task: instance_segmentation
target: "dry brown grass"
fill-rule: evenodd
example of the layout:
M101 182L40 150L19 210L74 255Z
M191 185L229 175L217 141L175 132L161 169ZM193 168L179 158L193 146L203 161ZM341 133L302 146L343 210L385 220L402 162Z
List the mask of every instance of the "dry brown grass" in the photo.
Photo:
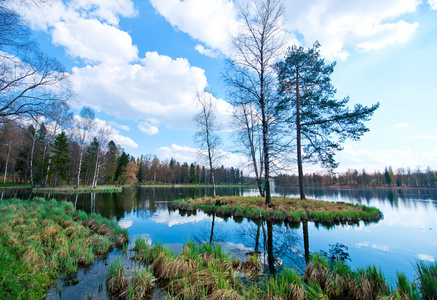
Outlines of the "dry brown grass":
M222 290L218 290L214 291L211 295L209 295L207 299L210 300L238 300L243 299L243 297L239 295L236 291L232 290L228 290L220 289Z

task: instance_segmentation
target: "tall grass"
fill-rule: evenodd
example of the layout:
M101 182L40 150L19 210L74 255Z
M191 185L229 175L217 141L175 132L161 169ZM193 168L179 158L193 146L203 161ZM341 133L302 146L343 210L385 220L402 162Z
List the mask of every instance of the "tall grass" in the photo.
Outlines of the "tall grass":
M103 226L93 229L85 224L92 217L83 212L74 211L74 206L70 203L53 200L47 201L41 198L35 198L29 201L15 199L9 200L4 200L0 202L0 255L0 299L38 299L43 298L52 281L59 276L77 272L78 267L90 265L96 255L105 254L116 242L116 233L126 234L119 228L118 224L96 215L101 223L106 225L104 232L98 232Z

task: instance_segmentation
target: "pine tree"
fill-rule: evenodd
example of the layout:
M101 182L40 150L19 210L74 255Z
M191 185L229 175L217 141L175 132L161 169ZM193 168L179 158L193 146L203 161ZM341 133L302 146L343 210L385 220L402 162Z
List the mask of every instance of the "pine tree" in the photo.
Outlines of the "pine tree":
M289 112L288 121L289 127L295 126L295 132L300 193L300 198L305 199L303 187L303 170L302 165L303 161L314 163L319 163L328 168L335 168L339 165L334 160L335 152L342 149L340 143L348 139L357 140L370 129L364 126L363 121L368 121L378 107L379 103L368 107L356 104L352 111L347 106L349 97L339 100L334 98L336 91L331 82L330 76L333 72L336 62L326 65L319 52L320 45L317 41L312 48L305 49L301 47L294 46L290 48L287 57L276 65L278 73L280 102L277 110Z
M71 161L69 153L69 147L67 137L63 131L58 135L57 135L54 142L51 150L52 152L52 158L51 162L52 166L51 171L55 178L55 186L58 182L58 178L60 178L64 181L67 181L68 177L69 165L70 161Z

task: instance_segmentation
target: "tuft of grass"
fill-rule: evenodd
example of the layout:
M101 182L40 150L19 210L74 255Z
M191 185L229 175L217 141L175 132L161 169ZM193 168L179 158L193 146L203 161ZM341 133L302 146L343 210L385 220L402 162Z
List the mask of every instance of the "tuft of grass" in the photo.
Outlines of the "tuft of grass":
M427 263L423 261L419 261L421 262L416 262L415 268L417 273L418 280L419 282L418 287L423 299L433 299L433 300L437 299L437 262L431 263Z
M128 294L128 288L129 287L128 282L124 275L125 273L123 263L120 258L118 258L111 262L107 270L106 278L107 288L110 294L116 296L120 298Z
M96 255L105 254L114 242L113 234L114 230L119 230L116 222L111 225L108 232L95 232L82 223L92 217L82 212L74 211L74 206L70 203L53 200L47 201L41 198L35 198L29 201L16 199L0 201L0 221L2 225L0 231L0 288L0 299L39 299L43 298L51 283L57 277L71 273L77 272L79 266L86 266L91 264ZM108 224L112 222L99 216L95 216L101 224Z
M135 270L132 278L129 284L127 299L129 300L142 299L147 299L151 293L151 292L155 285L155 279L150 269L146 269L142 271Z

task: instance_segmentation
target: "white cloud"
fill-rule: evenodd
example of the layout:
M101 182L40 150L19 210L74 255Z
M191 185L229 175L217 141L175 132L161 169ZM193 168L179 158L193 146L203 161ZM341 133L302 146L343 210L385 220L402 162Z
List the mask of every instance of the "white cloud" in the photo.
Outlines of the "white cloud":
M428 0L429 6L430 4L431 9L437 10L437 0Z
M110 121L107 123L113 127L121 129L126 131L130 131L130 128L128 126L119 124L113 121Z
M139 130L148 135L153 135L159 133L159 129L155 126L151 125L150 123L144 122L140 122L137 126Z
M288 24L288 28L292 31L296 30L302 34L306 42L312 44L316 39L323 45L322 52L327 57L345 59L348 54L348 49L355 48L365 51L382 48L390 44L404 42L416 31L418 23L409 23L403 20L395 22L393 20L405 14L414 12L421 1L417 0L390 0L386 1L370 0L362 0L345 2L317 0L304 2L288 0L286 1Z
M219 53L218 51L213 51L215 50L208 49L203 46L199 44L198 43L195 47L195 50L202 54L213 58L218 57Z
M47 5L37 6L31 3L25 6L20 6L19 12L30 23L33 28L38 28L49 32L52 36L52 42L56 45L65 47L68 54L74 57L79 57L88 62L103 62L111 64L118 64L126 62L132 62L138 58L138 51L136 46L132 45L132 40L129 34L117 28L119 20L118 16L133 17L137 13L133 6L132 0L74 0L65 4L60 0L52 0Z
M409 123L397 123L399 124L395 124L394 127L397 128L404 128L409 126Z
M199 149L173 144L171 146L165 147L161 147L156 150L160 158L164 160L169 159L173 157L176 161L190 163L199 162ZM236 167L240 168L247 165L247 158L242 156L219 149L217 152L218 156L222 158L216 163L221 166L222 165L229 168L232 167Z
M98 110L102 110L118 118L147 121L155 126L162 124L174 129L193 129L193 125L190 121L196 110L195 90L203 90L207 85L204 70L191 66L186 59L179 58L174 60L167 56L160 55L155 52L148 52L140 64L128 64L117 66L100 65L96 66L87 66L83 68L73 68L73 85L75 90L82 102Z
M137 12L132 1L130 0L73 0L71 3L71 7L76 10L81 11L84 17L94 17L113 25L118 25L119 21L119 15L126 17L133 17L137 15Z
M109 25L104 24L97 20L79 19L74 22L59 22L55 24L52 35L54 44L64 46L67 52L72 56L81 58L87 61L96 62L101 62L113 65L118 65L138 59L138 51L137 47L132 45L132 40L129 34Z
M236 31L238 27L237 12L233 1L229 0L186 0L182 1L178 0L152 0L150 1L156 10L167 19L170 24L177 29L189 34L194 38L203 42L209 47L214 49L218 49L224 53L228 51L230 44L230 34Z

